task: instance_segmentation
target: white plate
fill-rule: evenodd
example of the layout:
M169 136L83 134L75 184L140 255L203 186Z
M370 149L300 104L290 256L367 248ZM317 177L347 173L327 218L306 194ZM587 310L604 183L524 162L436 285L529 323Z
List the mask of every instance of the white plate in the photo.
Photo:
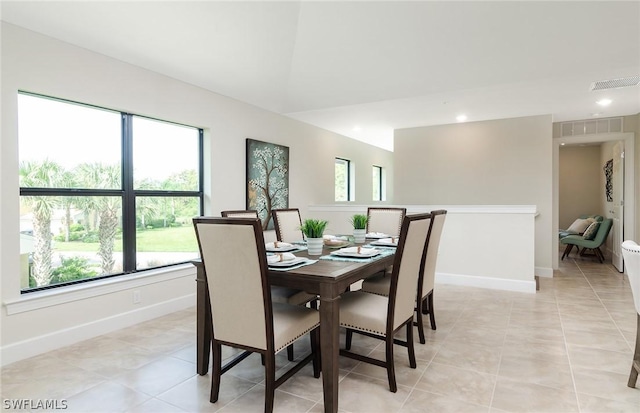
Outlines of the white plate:
M364 248L360 248L360 252L358 252L358 247L350 247L348 248L344 248L337 251L331 252L331 255L346 257L363 258L369 258L380 254L381 252L379 250L373 249Z
M395 238L396 243L392 241L392 238L384 238L370 243L372 245L396 247L397 247L398 243L397 244L398 238Z
M383 233L375 232L371 232L373 233L368 233L364 236L367 238L372 239L376 239L389 238L390 236L390 235Z
M286 261L281 261L267 264L269 265L267 266L274 267L288 267L296 265L301 263L307 261L307 258L301 257L296 257L295 259Z

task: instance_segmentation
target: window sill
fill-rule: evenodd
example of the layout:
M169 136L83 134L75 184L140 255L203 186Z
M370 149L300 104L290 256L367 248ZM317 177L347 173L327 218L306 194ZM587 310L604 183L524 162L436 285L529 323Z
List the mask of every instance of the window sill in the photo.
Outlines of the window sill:
M176 266L151 270L125 276L91 282L26 294L15 300L4 302L8 316L12 315L86 299L163 282L184 277L192 277L195 281L195 267L190 263Z

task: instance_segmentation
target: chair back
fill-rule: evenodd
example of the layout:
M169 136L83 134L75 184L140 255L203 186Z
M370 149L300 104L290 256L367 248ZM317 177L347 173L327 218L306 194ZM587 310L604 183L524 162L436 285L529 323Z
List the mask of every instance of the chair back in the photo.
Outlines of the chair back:
M593 241L597 246L603 245L612 227L613 220L609 218L602 220Z
M431 211L432 217L431 230L430 228L426 249L424 270L422 274L422 297L425 297L428 293L434 289L434 285L436 266L441 236L445 221L447 212L446 210L438 210L434 211Z
M221 211L221 216L223 217L234 218L259 218L258 214L256 210L228 210L224 211Z
M247 219L198 217L193 219L202 260L206 274L210 299L214 338L219 341L238 344L251 348L265 350L273 347L273 318L271 300L267 280L267 264L264 238L259 219L251 220Z
M401 208L369 207L367 211L367 217L368 217L366 233L377 232L387 234L391 236L398 236L400 233L404 218L406 214L406 208Z
M423 257L432 218L431 214L417 214L404 217L394 261L389 292L389 303L387 327L389 334L413 316L416 297L416 289L419 274L423 269L424 262Z
M303 240L304 236L301 230L302 223L299 209L295 208L288 209L273 209L272 214L277 240L284 242L295 242Z
M637 314L640 314L640 245L631 240L627 240L622 243L621 247L624 259L625 269L629 279L635 306Z

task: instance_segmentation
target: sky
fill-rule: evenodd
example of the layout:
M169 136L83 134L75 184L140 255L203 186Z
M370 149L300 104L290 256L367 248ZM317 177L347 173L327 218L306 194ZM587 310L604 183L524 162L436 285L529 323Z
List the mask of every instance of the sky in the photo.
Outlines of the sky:
M106 110L37 97L25 94L18 94L18 111L19 157L20 161L41 161L47 158L69 169L83 163L119 164L121 160L121 118L119 112ZM135 116L133 123L135 179L152 178L156 180L162 180L173 174L189 169L198 169L198 133L197 129Z

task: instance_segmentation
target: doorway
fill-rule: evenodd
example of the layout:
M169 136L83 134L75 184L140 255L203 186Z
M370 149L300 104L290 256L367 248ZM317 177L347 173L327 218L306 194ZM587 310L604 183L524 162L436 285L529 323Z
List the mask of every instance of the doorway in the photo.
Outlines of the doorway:
M619 225L617 231L613 229L610 235L612 241L611 247L613 260L617 260L619 255L619 245L623 239L635 239L635 180L634 141L635 137L633 133L611 133L609 134L599 134L565 137L553 139L554 149L554 215L553 220L557 229L559 218L559 149L562 144L570 145L577 144L593 144L620 141L622 145L618 146L621 158L617 164L618 170L618 178L611 183L619 188L613 192L622 195L617 201L612 201L603 212L610 218L617 218ZM553 262L553 268L558 269L558 256L554 253ZM558 250L558 238L554 237L554 251ZM618 270L623 271L622 263L620 259ZM618 253L616 257L616 246Z

